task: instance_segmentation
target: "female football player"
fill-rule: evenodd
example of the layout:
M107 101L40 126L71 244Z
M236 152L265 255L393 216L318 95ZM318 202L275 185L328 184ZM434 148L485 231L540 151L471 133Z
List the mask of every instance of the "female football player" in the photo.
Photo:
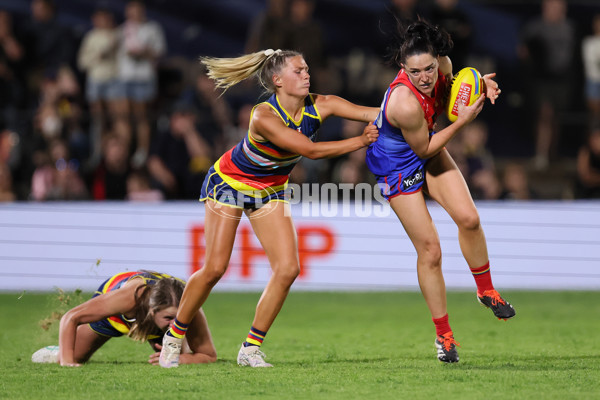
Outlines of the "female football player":
M270 262L272 275L258 303L250 331L239 351L237 361L239 365L254 367L270 367L260 349L264 338L279 312L294 281L299 273L298 249L296 233L290 214L287 199L286 186L290 172L302 156L314 159L339 156L362 148L377 140L377 129L372 125L367 125L362 135L338 141L326 142L312 142L322 121L331 116L367 122L375 120L379 109L356 105L336 96L311 94L308 67L302 55L294 51L269 49L234 58L202 58L210 76L221 88L226 89L254 75L271 96L253 108L247 134L238 145L224 154L211 168L201 189L201 200L205 205L205 221L206 255L203 267L191 276L185 290L173 325L164 337L160 363L164 367L178 366L182 339L189 323L227 269L238 225L243 214L246 214Z
M453 334L448 321L445 286L441 265L442 256L439 237L426 205L424 192L441 205L456 223L461 250L475 278L478 300L491 309L498 318L506 319L515 316L515 310L500 296L492 284L486 242L477 210L464 179L445 146L460 129L474 119L482 109L486 95L493 104L500 93L497 83L491 79L495 74L484 75L487 91L472 106L459 108L458 119L452 124L438 132L433 131L436 118L445 108L446 87L452 80L452 64L447 55L453 46L450 36L441 29L421 20L404 27L394 59L401 69L385 95L377 122L380 138L367 149L367 165L377 179L383 194L400 220L417 252L417 271L420 288L431 313L437 334L435 342L439 360L456 363L459 359Z
M63 366L79 366L84 363L104 344L111 338L126 335L137 341L148 341L155 351L148 360L152 364L158 364L161 338L175 317L181 296L186 282L165 274L147 271L135 271L117 274L102 283L92 298L70 310L61 318L59 332L59 346L48 346L37 351L32 357L32 361L49 363L58 362ZM216 361L216 352L203 310L196 310L190 325L189 333L186 337L186 353L181 355L180 363L210 363Z

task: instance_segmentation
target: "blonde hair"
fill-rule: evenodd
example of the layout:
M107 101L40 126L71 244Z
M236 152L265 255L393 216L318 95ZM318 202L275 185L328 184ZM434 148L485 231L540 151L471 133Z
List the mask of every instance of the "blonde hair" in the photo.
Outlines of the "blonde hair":
M260 51L238 57L228 58L201 57L200 62L207 67L207 76L216 82L216 88L221 88L225 91L238 83L251 77L256 76L262 87L269 93L274 93L276 89L272 79L273 75L280 72L285 65L289 57L302 56L301 53L291 50L269 50Z

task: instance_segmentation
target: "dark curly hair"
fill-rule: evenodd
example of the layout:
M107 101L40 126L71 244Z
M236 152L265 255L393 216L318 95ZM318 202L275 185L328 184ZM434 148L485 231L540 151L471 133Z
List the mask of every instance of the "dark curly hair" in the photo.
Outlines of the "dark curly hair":
M398 21L397 45L392 50L392 60L396 65L400 66L406 62L406 59L414 55L423 54L430 54L434 56L447 56L453 48L453 42L450 36L446 31L439 27L435 26L423 19L408 23Z

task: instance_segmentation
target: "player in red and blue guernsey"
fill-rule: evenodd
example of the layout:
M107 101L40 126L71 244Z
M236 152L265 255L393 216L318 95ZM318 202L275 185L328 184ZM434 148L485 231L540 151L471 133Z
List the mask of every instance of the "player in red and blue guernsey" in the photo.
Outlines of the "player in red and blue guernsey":
M367 149L367 165L375 175L383 194L398 217L417 251L417 271L420 287L430 311L436 330L435 344L440 362L455 362L459 360L454 336L448 320L445 285L441 265L442 257L439 236L427 208L423 191L439 203L457 224L461 250L476 282L478 300L493 311L494 315L500 319L507 319L516 315L513 307L498 294L492 283L486 241L477 210L464 179L445 146L459 130L479 115L487 96L493 104L500 93L492 74L483 76L487 90L471 107L459 106L458 120L438 132L434 131L436 119L445 108L446 85L452 80L452 64L447 55L452 47L451 37L444 31L420 19L401 29L399 45L394 57L401 69L386 93L376 122L381 137Z
M104 344L111 338L126 335L137 341L148 341L155 351L148 360L152 364L158 364L160 345L164 332L172 325L185 284L183 280L161 273L149 271L120 272L102 283L91 299L71 309L61 318L59 333L59 346L49 346L41 349L32 356L32 361L48 363L57 362L64 366L79 366L84 363ZM181 363L207 363L216 361L216 352L206 320L202 310L198 310L194 317L187 337L186 352L182 357Z
M175 321L180 330L171 329L164 336L160 362L162 367L177 367L186 326L227 269L240 219L244 213L248 216L253 229L268 257L273 273L258 303L250 330L238 353L238 365L254 367L269 367L260 348L267 333L283 305L292 284L299 273L298 248L295 229L290 215L286 189L289 173L302 156L313 159L339 156L367 146L378 138L377 130L374 125L367 125L362 135L338 141L314 142L315 136L322 121L331 116L372 123L377 115L379 108L358 106L336 96L309 93L310 79L307 65L302 55L295 51L271 49L234 58L204 58L203 63L207 66L208 76L217 82L217 86L226 89L247 78L256 77L271 96L268 100L255 106L252 112L248 133L241 143L221 157L210 170L201 189L201 199L205 205L205 222L206 256L203 267L191 276L185 290Z

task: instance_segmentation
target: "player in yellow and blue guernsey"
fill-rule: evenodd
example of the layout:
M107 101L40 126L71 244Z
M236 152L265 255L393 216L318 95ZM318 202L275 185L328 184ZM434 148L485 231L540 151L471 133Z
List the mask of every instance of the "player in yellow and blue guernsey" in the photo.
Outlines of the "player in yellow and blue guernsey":
M367 149L367 165L377 178L382 193L388 200L417 251L417 273L420 287L431 314L436 330L435 344L438 359L443 362L458 362L457 343L449 323L446 301L446 290L441 266L442 258L439 236L427 208L423 191L443 207L457 225L460 247L475 280L478 300L493 311L498 319L512 318L515 314L513 307L501 297L492 284L486 241L476 208L464 179L445 146L459 130L480 114L486 96L494 103L500 92L492 74L484 75L487 90L471 107L459 106L457 121L438 132L434 130L437 116L445 109L447 86L452 80L452 65L448 55L453 43L447 33L423 20L403 25L399 33L400 40L393 59L402 68L386 92L377 121L381 137Z
M238 145L223 155L210 170L201 189L201 200L205 206L206 257L202 268L191 276L184 292L174 325L164 336L160 362L162 367L174 367L178 365L181 348L187 325L227 269L239 221L244 213L248 216L254 231L267 255L273 273L259 301L250 330L238 353L238 365L254 367L269 367L260 348L267 333L280 310L299 271L296 233L288 208L286 188L290 172L303 156L313 159L339 156L362 148L377 140L377 130L372 124L366 126L362 135L340 141L314 142L318 128L327 117L336 116L368 123L375 120L379 108L358 106L336 96L309 93L310 79L307 65L302 55L296 51L271 49L234 58L203 58L209 77L216 81L218 87L226 89L250 77L256 77L271 97L253 108L247 135Z
M32 361L49 363L58 362L64 366L79 366L87 361L94 353L99 348L111 338L126 335L137 341L148 341L154 350L148 359L151 364L158 364L163 333L172 325L185 284L183 280L161 273L149 271L130 271L116 274L102 283L91 299L66 312L60 321L59 338L59 346L48 346L37 351L32 357ZM186 354L182 356L181 363L207 363L216 361L216 352L203 311L199 309L193 319L187 339Z
M285 191L290 172L302 157L300 154L286 150L267 140L260 140L251 135L249 131L241 142L222 156L209 171L201 190L201 201L209 199L239 208L257 208L270 201L288 200L290 194ZM288 128L295 130L313 141L321 124L321 118L315 105L313 96L309 94L304 100L304 109L298 120L294 120L280 104L276 94L272 94L266 101L255 106L252 111L251 119L257 107L263 104L269 106L281 119Z

